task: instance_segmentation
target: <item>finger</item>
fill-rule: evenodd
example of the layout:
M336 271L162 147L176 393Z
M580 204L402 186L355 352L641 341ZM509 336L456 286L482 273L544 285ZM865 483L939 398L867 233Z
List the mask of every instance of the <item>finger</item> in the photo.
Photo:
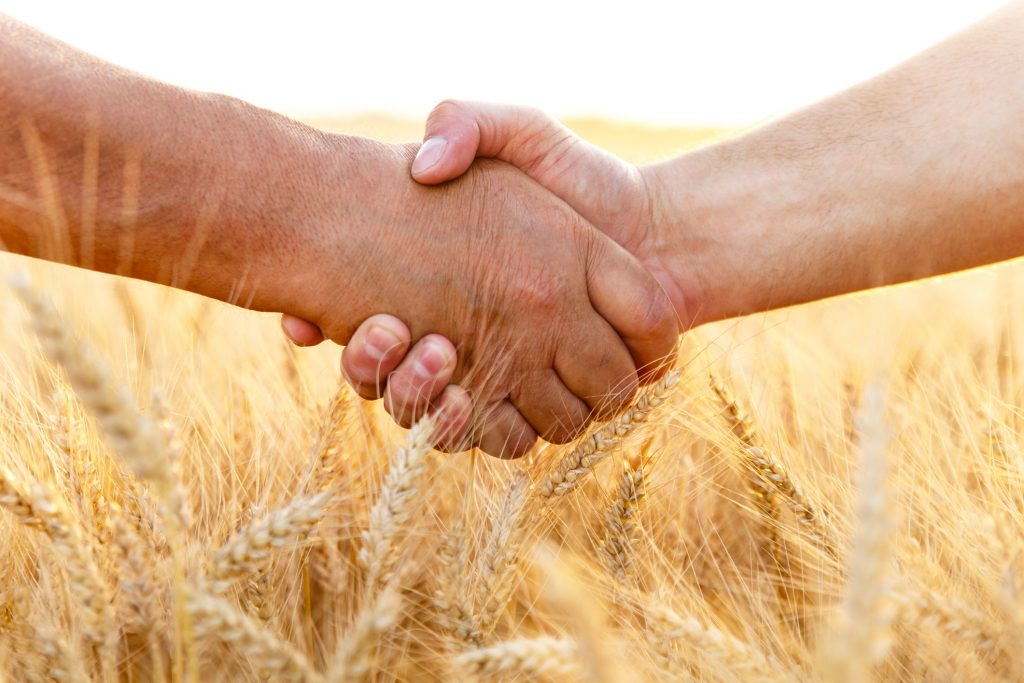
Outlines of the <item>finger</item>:
M556 351L554 367L559 377L568 390L588 405L596 419L606 419L617 413L631 401L636 391L638 380L632 356L620 336L598 313L592 312L587 322L577 333L576 337L585 343L563 345Z
M675 351L679 336L680 324L670 300L655 278L638 262L617 244L607 239L595 240L593 248L588 252L588 290L592 305L611 326L626 345L644 383L649 382L663 374Z
M430 414L435 417L434 440L436 449L451 452L456 452L468 449L471 445L468 436L468 429L471 423L472 413L472 405L470 397L467 391L458 385L447 385L435 401L435 405Z
M591 411L589 406L568 389L554 370L549 370L521 386L510 395L510 400L542 439L549 442L562 444L573 440L581 433L590 419Z
M536 442L537 434L511 402L505 400L491 406L477 421L476 432L479 436L478 441L479 448L490 455L505 459L517 458L526 454Z
M427 413L432 402L450 382L457 360L456 350L448 339L438 334L431 334L421 338L388 378L384 397L386 410L401 425L407 428Z
M296 317L284 314L281 319L281 327L286 337L293 343L301 347L315 346L325 340L325 336L317 325Z
M356 331L342 353L342 366L344 375L359 395L366 399L372 400L380 398L384 391L387 377L399 364L405 356L410 342L410 333L407 327L401 320L387 314L377 314L365 320Z

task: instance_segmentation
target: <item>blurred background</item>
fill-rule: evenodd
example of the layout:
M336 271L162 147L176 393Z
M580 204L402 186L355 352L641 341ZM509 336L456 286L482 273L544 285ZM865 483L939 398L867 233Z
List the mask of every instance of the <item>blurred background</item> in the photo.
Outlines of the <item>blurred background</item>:
M436 102L446 96L533 104L561 117L591 116L660 125L740 127L779 115L875 74L965 26L1004 3L999 0L787 0L764 2L751 0L699 1L633 0L627 3L597 3L586 0L524 0L514 3L490 3L477 0L394 2L313 1L288 3L181 0L176 2L0 0L0 10L105 59L183 86L233 95L266 107L308 119L371 112L421 120Z

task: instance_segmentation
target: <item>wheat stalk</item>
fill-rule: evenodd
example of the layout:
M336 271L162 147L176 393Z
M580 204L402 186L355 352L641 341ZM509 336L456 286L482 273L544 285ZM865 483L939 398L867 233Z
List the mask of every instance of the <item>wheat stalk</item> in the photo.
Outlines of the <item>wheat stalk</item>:
M362 534L362 545L359 551L359 558L367 573L366 587L371 593L390 580L400 550L397 543L398 536L407 526L413 513L419 492L420 480L425 468L426 457L430 450L430 436L433 429L433 420L429 417L423 419L411 429L404 447L398 449L391 462L382 484L379 496L371 508L368 527Z
M480 677L495 677L503 675L548 676L578 676L583 670L578 645L572 639L543 636L534 638L521 638L499 642L490 646L462 652L453 659L456 668L470 675Z
M380 592L375 602L359 614L352 629L347 633L328 677L329 683L356 683L365 679L373 666L373 654L382 637L396 624L402 608L402 596L394 585L390 585Z
M304 683L319 683L323 679L313 669L304 655L258 622L238 610L222 598L198 586L194 586L188 593L187 600L188 609L194 624L197 638L221 641L238 650L255 669L275 676L275 680L292 681Z
M743 671L754 680L763 681L781 680L785 678L782 668L777 662L752 645L710 624L703 624L694 617L684 617L668 606L651 599L642 608L649 624L654 626L649 637L669 641L678 640L686 644L689 649L713 660L717 666L724 667L731 671Z
M643 463L638 460L632 464L627 458L623 463L623 471L620 477L617 494L606 510L605 517L606 521L603 540L600 547L601 556L606 569L611 576L621 583L627 583L634 563L634 546L637 526L635 520L641 500L644 496L644 481L645 473Z
M114 680L115 662L116 632L110 592L97 565L92 551L83 538L79 529L70 516L65 505L55 495L49 485L37 484L33 487L32 506L53 542L54 547L61 557L71 591L81 609L79 613L82 634L97 650L105 680Z
M443 628L457 637L460 641L478 643L482 638L478 616L474 612L474 600L475 594L472 588L473 574L470 570L469 544L465 526L461 521L456 521L445 535L445 541L439 553L439 558L442 570L442 577L439 588L435 591L434 602L435 608L441 613Z
M36 624L33 629L35 637L31 641L32 650L41 658L45 671L51 679L60 683L89 683L89 677L83 668L81 658L73 649L59 632L48 624Z
M518 555L523 531L522 527L530 488L530 478L524 470L518 470L511 478L507 486L500 505L496 508L492 517L491 534L478 562L477 571L480 579L476 602L480 607L478 617L479 632L484 639L493 631L502 612L510 600L517 580Z
M587 437L556 465L540 487L540 495L547 502L553 502L578 488L598 463L606 458L638 427L648 421L653 410L662 404L670 391L678 383L680 376L679 371L671 371L644 392L636 402L622 413Z
M889 437L885 423L882 389L875 384L865 391L862 414L859 421L860 472L858 479L857 524L847 573L848 579L846 589L833 634L827 640L822 650L823 672L831 681L857 683L873 679L873 668L886 657L892 642L891 633L896 604L893 595L895 562L892 536L895 520L889 488L886 452Z
M16 483L16 479L7 467L0 465L0 505L7 510L23 525L40 530L45 530L45 526L34 508L32 501Z
M311 496L300 498L246 527L235 534L215 552L208 576L216 593L224 592L233 581L259 571L268 561L271 556L283 548L290 548L311 532L323 517L325 508L331 497L330 492L322 492Z

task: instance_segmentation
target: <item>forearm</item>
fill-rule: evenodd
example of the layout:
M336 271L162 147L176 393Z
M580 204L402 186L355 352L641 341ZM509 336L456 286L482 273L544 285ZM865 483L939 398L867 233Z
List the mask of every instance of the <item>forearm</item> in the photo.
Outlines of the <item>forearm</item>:
M741 137L648 169L661 200L662 243L656 247L667 261L685 254L684 285L698 292L695 303L697 323L968 268L1022 255L1024 246L1024 76L1019 68L1024 59L1024 6L1016 4L874 80Z
M0 193L0 237L10 251L168 284L262 310L289 310L306 267L302 261L311 230L324 224L316 197L359 189L358 173L346 178L337 160L347 152L344 139L318 132L284 118L225 97L193 92L155 82L98 60L0 16ZM330 172L320 172L330 157Z

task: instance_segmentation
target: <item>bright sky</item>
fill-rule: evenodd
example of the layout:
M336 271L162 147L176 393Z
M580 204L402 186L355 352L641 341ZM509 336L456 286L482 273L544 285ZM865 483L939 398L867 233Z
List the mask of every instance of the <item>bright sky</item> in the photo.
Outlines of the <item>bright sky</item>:
M454 97L528 103L558 115L590 114L657 123L743 124L778 115L875 74L965 26L1004 3L1000 0L635 0L602 3L597 0L437 1L314 0L290 2L75 0L0 0L0 10L106 59L179 85L230 94L290 114L319 114L374 111L423 117L437 100Z

